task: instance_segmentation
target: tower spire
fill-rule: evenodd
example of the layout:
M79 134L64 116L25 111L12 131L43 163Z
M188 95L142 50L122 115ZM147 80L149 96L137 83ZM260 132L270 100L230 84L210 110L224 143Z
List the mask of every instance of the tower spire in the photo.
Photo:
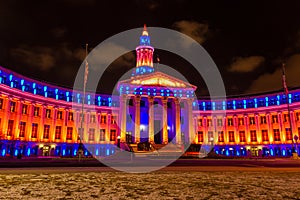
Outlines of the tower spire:
M144 28L142 34L144 36L148 36L148 33L146 24L144 24Z
M139 46L136 47L136 67L133 71L132 76L141 75L151 73L154 71L153 64L153 55L154 49L150 44L150 37L147 28L146 24L144 24L142 35L141 34L140 39Z

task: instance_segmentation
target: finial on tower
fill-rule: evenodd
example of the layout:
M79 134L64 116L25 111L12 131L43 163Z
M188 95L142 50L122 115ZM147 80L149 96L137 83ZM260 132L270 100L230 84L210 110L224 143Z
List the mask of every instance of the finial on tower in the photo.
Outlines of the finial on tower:
M146 24L144 24L144 28L142 34L144 36L148 36L148 33Z

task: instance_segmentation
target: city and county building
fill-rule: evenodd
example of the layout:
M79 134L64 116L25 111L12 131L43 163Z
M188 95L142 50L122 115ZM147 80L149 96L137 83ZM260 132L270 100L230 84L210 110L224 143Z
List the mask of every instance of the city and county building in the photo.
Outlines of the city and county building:
M84 155L107 156L115 153L118 146L123 150L146 151L151 151L148 145L138 145L142 144L151 144L152 148L161 147L170 143L182 150L184 145L191 144L202 146L213 145L215 153L227 156L256 156L260 157L291 156L293 149L300 152L297 142L300 129L300 89L291 90L287 96L284 92L278 92L249 96L241 96L224 100L196 99L195 94L196 86L154 69L153 64L153 57L154 49L150 44L150 38L145 27L140 39L140 43L136 50L136 67L133 69L131 79L119 81L117 88L119 95L92 94L87 92L83 98L83 92L60 87L31 79L1 67L0 72L0 156L77 156L80 141L91 148L84 150ZM84 98L85 103L83 117L81 107Z

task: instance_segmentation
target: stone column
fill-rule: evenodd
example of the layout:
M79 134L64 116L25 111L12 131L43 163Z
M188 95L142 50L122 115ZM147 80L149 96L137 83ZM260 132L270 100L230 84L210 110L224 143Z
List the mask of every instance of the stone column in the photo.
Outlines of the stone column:
M248 145L251 141L250 132L249 127L248 116L246 115L244 115L244 122L245 132L246 142Z
M16 100L16 104L15 119L15 127L13 132L15 141L17 139L19 139L19 135L20 129L19 130L21 116L22 114L22 106L24 102L23 100L18 100L17 102Z
M134 128L135 132L135 143L139 143L140 141L140 104L141 96L135 96L134 102L135 110L135 124Z
M282 117L283 114L280 112L278 112L278 120L280 135L280 140L282 143L286 141L285 138L285 128L283 124L283 118L282 120L283 115Z
M57 122L56 124L57 119L58 107L56 107L56 106L52 109L53 113L51 120L52 121L51 124L49 136L49 140L50 142L54 142L56 141L55 136L56 132L56 128Z
M120 117L119 117L120 131L121 142L125 142L126 140L126 119L127 115L126 102L127 104L126 99L127 101L126 95L122 95L121 97L120 95L120 111L119 116L122 116Z
M163 135L162 133L163 137L162 140L163 142L161 143L167 144L168 142L168 137L167 122L167 104L168 100L165 96L163 99L162 97L163 111Z
M149 137L148 141L150 142L154 142L154 98L155 97L151 96L149 97L148 98L149 111L148 124L148 131Z
M193 120L192 105L193 99L187 99L188 118L188 126L189 140L187 140L191 143L194 143L195 135L194 129Z
M239 144L240 140L239 135L238 123L238 119L236 115L233 116L233 121L235 136L235 144Z
M38 126L38 131L37 135L38 141L43 141L44 124L44 123L46 108L48 106L44 105L43 105L39 108L41 108L40 118L40 122Z
M182 143L181 138L181 130L180 115L180 102L178 98L176 98L175 100L174 98L175 108L175 122L176 138L176 142L177 144L181 144Z
M27 141L31 141L32 128L32 124L34 111L34 103L30 103L28 106L28 119L27 123L29 123L25 126L27 126L26 129L25 140Z
M255 114L255 118L256 132L257 141L260 145L262 141L262 137L261 128L259 122L259 115L257 114Z
M62 119L63 123L62 124L62 131L61 138L61 142L66 142L67 129L68 115L68 109L66 108L61 112L63 112L62 115L63 116Z
M5 97L3 101L4 101L4 110L3 123L2 122L3 126L2 124L3 137L7 139L8 124L10 111L10 104L11 98L9 97Z
M272 124L272 119L271 121L270 113L267 113L266 116L267 120L266 118L267 122L268 132L268 137L270 144L272 144L274 140L273 136L273 132L271 124Z

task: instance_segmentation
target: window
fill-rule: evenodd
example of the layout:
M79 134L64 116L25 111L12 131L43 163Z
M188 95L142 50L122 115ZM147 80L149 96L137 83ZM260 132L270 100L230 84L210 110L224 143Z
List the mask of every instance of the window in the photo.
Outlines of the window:
M16 102L11 101L10 104L10 110L11 112L15 112L16 108Z
M280 134L279 129L275 129L273 130L274 136L274 141L280 141Z
M73 121L74 119L74 117L73 112L69 112L68 115L68 121Z
M27 114L28 110L28 105L24 104L22 106L22 114Z
M198 126L201 127L202 125L202 119L198 119Z
M95 137L95 129L94 128L90 128L89 131L88 140L90 141L94 141Z
M244 125L244 118L240 117L239 119L238 117L238 125L240 126Z
M31 138L37 138L37 136L38 124L36 123L32 123L32 131Z
M0 109L3 109L3 100L4 99L0 98Z
M9 120L8 123L7 136L12 136L13 131L13 127L14 121L13 120Z
M57 119L60 119L60 121L63 117L63 111L58 111L57 114Z
M22 122L21 120L20 124L20 128L19 137L25 137L25 132L26 122Z
M246 140L245 131L239 131L240 141L241 142L246 142Z
M55 133L55 139L61 139L61 126L56 126Z
M115 115L111 115L111 124L116 124L116 121L117 119Z
M255 118L253 117L249 117L249 123L250 125L254 125L255 123Z
M116 130L111 130L110 133L110 141L115 141L116 139Z
M51 116L51 110L50 109L46 109L46 112L45 117L49 119Z
M96 121L96 115L92 114L94 115L90 115L90 123L95 123Z
M207 125L208 127L212 126L212 119L207 119Z
M36 107L35 105L34 110L34 116L39 116L39 107Z
M224 135L223 131L218 131L218 142L224 142Z
M198 131L198 142L203 142L203 131Z
M221 119L217 119L217 126L222 126L223 124L223 120Z
M262 141L265 142L269 141L268 136L268 131L266 130L262 130Z
M263 124L267 124L266 116L260 116L260 123Z
M228 121L228 126L233 126L233 118L229 118L227 119Z
M296 112L296 121L299 121L300 119L300 112Z
M100 129L100 141L105 141L105 129Z
M72 140L73 131L73 127L67 127L67 131L66 140Z
M235 142L234 133L234 131L229 131L229 142Z
M286 140L292 140L292 135L291 128L287 128L285 129L286 131Z
M251 130L250 132L250 136L251 142L257 142L257 138L256 131L255 130Z
M50 125L44 125L44 133L43 138L45 139L49 139L50 127Z
M288 114L284 114L284 122L288 122L289 120L289 115Z
M278 116L276 115L272 115L272 123L278 123Z
M106 115L101 115L101 119L100 123L102 124L106 124Z

